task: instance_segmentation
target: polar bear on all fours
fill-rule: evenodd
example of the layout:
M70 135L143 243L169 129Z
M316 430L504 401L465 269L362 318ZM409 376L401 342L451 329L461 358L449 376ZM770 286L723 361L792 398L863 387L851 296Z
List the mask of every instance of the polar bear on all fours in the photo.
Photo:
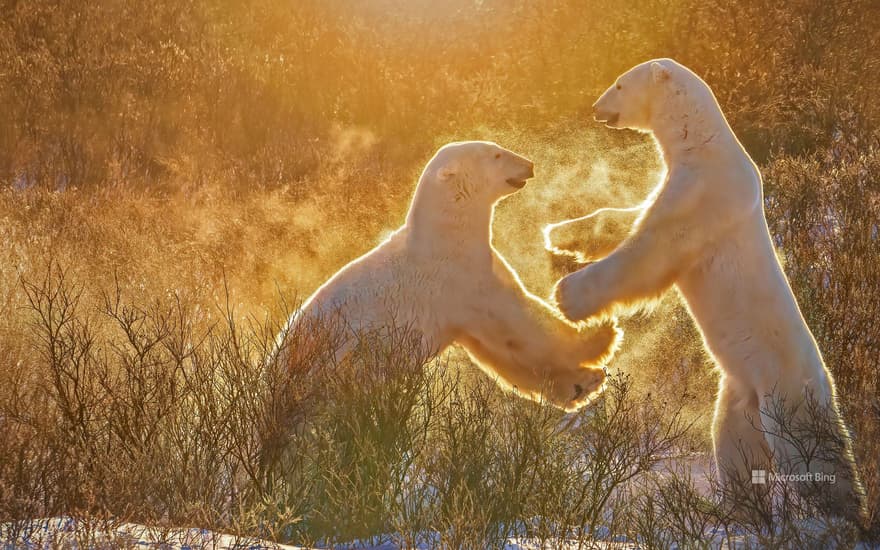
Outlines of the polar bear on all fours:
M495 202L523 187L533 175L533 162L489 142L463 142L446 145L437 152L422 172L404 225L370 252L346 265L307 299L289 323L289 330L295 330L297 324L339 315L351 337L339 347L337 355L346 353L359 332L380 329L388 325L405 326L420 334L429 352L437 353L454 342L461 344L476 363L501 384L526 397L546 401L566 410L576 410L602 388L605 376L602 365L615 351L621 336L613 321L596 326L574 325L524 288L514 271L491 245L491 222Z
M837 407L834 384L776 256L764 214L760 172L732 132L709 86L690 70L668 58L643 63L622 74L594 105L595 118L613 128L627 128L653 133L667 167L665 179L652 193L626 240L608 256L560 280L554 296L563 314L574 320L606 315L621 307L636 306L656 298L676 284L723 374L716 403L713 435L716 459L727 487L740 483L733 477L749 479L752 468L767 469L772 457L778 468L804 474L834 474L837 482L817 489L831 499L828 506L852 518L862 512L864 500L850 449L851 445ZM793 424L816 412L815 402L831 424L833 447L806 461L771 411L779 411L782 402Z

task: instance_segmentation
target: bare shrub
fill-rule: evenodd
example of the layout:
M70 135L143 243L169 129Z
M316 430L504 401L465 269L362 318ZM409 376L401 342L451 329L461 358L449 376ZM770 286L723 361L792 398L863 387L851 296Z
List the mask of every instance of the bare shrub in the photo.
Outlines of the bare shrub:
M239 318L226 299L219 322L199 324L197 311L175 294L146 308L129 301L118 284L92 302L83 288L72 285L72 273L52 263L40 279L23 283L33 329L34 356L19 361L0 405L4 441L2 468L4 537L11 540L35 537L34 517L70 516L89 545L124 522L149 523L175 537L174 525L195 524L240 535L303 544L392 541L404 546L422 543L444 547L497 547L513 536L552 545L565 538L587 547L597 540L621 535L661 548L738 528L763 545L809 547L855 541L855 527L822 503L822 491L796 491L788 484L773 484L735 516L720 500L697 489L687 464L697 450L681 400L634 392L627 376L610 376L607 391L584 411L567 416L550 407L514 397L452 356L432 360L418 335L402 327L359 335L351 353L338 362L326 339L315 333L287 333L287 345L311 352L278 368L277 325ZM812 453L823 423L792 424L781 407L776 425ZM264 455L267 432L274 437L274 452ZM822 527L805 530L805 520Z

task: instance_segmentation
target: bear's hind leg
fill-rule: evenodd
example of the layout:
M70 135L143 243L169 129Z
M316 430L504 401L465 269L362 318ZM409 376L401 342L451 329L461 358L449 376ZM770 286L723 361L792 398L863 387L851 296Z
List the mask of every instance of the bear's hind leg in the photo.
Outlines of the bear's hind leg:
M721 482L724 500L732 510L735 516L747 521L765 514L769 505L768 493L766 484L771 464L769 448L762 429L757 392L726 377L721 380L716 405L712 432L715 458Z

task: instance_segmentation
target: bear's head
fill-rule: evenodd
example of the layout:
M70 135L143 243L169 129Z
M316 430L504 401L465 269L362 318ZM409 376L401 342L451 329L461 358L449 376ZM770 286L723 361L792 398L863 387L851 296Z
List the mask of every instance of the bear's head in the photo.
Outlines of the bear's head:
M671 121L677 126L681 119L698 115L707 100L714 106L718 106L709 88L696 74L672 59L657 59L639 64L621 75L616 80L593 105L594 118L610 127L656 132Z
M419 183L420 192L429 192L435 200L440 198L449 204L456 204L463 207L470 204L481 206L491 205L501 198L515 192L523 187L528 179L534 176L534 167L531 161L491 142L473 141L448 143L436 153L424 170Z

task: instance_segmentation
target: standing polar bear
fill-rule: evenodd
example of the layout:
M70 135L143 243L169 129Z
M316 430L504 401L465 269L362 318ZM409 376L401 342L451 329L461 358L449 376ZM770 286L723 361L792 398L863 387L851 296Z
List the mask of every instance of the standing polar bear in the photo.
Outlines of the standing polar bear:
M603 386L605 375L601 364L611 358L621 335L612 321L595 327L573 325L524 288L514 271L491 245L491 223L495 202L523 187L533 175L533 163L490 142L450 143L439 150L426 166L419 181L404 225L370 252L346 265L307 299L300 310L290 319L288 331L300 323L336 316L346 325L347 341L340 345L337 358L349 352L359 332L381 330L391 325L404 326L417 332L431 353L439 352L454 342L459 342L483 370L527 398L546 400L565 410L576 410Z
M751 477L751 468L766 469L772 456L782 470L828 480L814 474L827 474L837 481L820 489L838 511L854 518L863 508L863 499L851 453L849 439L838 410L834 384L777 259L763 212L762 182L759 171L733 133L708 85L690 70L667 58L643 63L624 73L594 104L595 118L610 127L634 129L653 133L668 169L664 180L653 192L626 240L608 256L560 280L554 297L562 312L571 320L607 315L621 306L633 306L654 299L676 284L723 374L716 405L713 433L716 460L727 488ZM811 460L804 459L802 445L810 450L810 441L794 441L788 428L780 425L778 404L782 402L791 422L804 424L817 407L829 421L833 449L815 453Z

